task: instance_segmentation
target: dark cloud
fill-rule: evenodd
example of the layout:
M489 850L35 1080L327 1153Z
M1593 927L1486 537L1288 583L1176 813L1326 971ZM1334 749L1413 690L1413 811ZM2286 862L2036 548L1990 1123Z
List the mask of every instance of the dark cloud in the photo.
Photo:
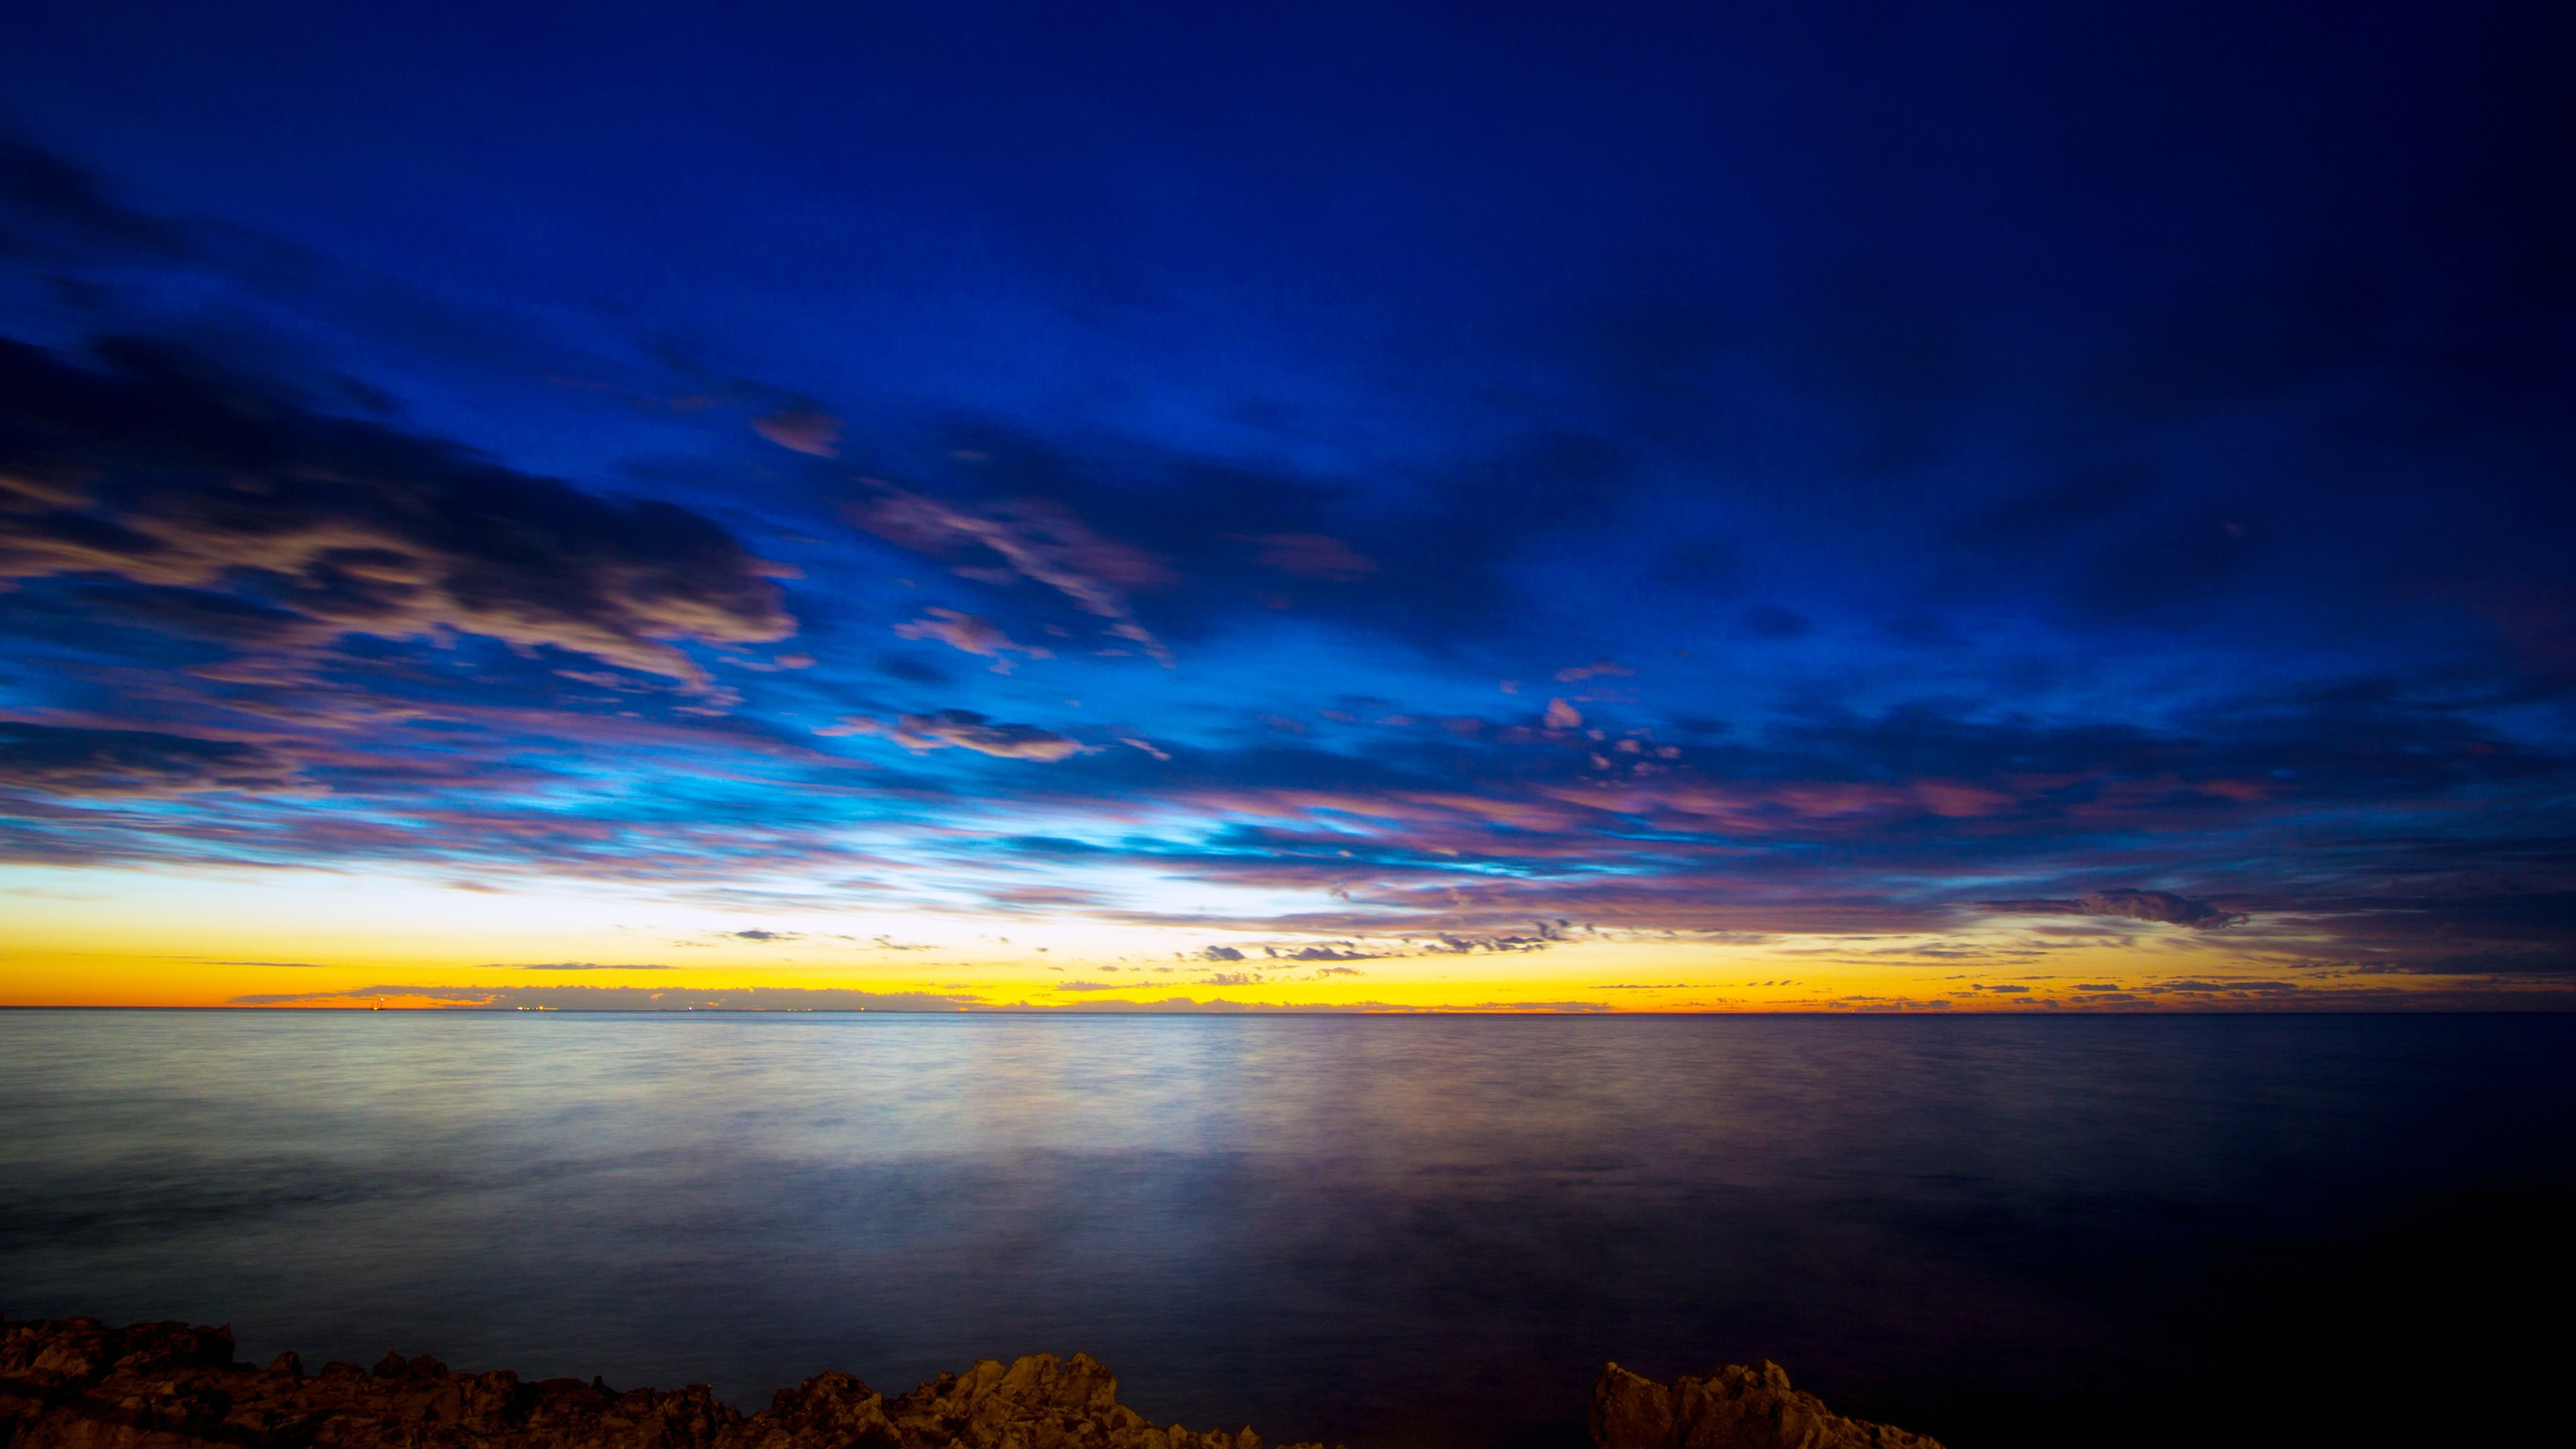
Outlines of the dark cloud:
M181 232L160 220L117 203L94 175L69 160L21 140L0 136L0 255L47 260L89 260L103 249L176 259L188 250Z
M2072 903L2077 914L2122 918L2148 922L2183 925L2201 929L2214 929L2240 923L2246 918L2240 913L2226 912L2206 901L2155 890L2117 888L2084 893Z
M2576 889L2539 889L2508 893L2468 891L2447 895L2401 894L2309 898L2283 903L2309 919L2332 943L2329 949L2366 973L2576 977Z
M286 647L310 639L316 630L307 616L263 599L193 588L141 586L118 579L77 581L51 593L53 598L21 600L12 620L13 632L30 633L36 612L58 601L65 617L82 621L93 633L103 625L132 624L161 634L180 636L252 651Z
M645 672L703 683L706 671L676 645L779 640L795 630L760 562L712 520L668 502L613 503L378 424L324 415L258 381L221 375L200 361L148 342L101 343L95 368L22 344L0 340L0 579L107 575L150 587L242 593L303 622L316 639L345 634L427 639L446 629L526 646L551 645Z
M685 988L521 985L398 985L373 985L332 992L247 995L231 999L234 1006L359 1006L381 998L428 1002L454 1008L649 1011L716 1010L739 1011L952 1011L978 1004L978 998L930 993L881 993L837 988Z
M134 729L50 726L0 720L0 786L56 795L144 795L207 790L274 791L293 782L293 764L258 744Z

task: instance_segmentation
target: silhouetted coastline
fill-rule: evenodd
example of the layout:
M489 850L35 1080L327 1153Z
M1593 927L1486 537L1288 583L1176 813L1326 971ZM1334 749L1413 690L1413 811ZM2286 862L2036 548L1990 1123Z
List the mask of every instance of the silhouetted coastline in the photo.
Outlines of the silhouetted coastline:
M92 1318L0 1322L0 1449L775 1449L1264 1449L1259 1433L1156 1424L1116 1400L1116 1378L1088 1354L980 1361L964 1374L943 1374L891 1399L846 1372L824 1372L776 1393L769 1408L747 1415L716 1398L709 1385L616 1391L596 1377L523 1381L511 1370L459 1373L430 1357L390 1353L370 1370L335 1361L309 1377L298 1354L282 1352L264 1369L236 1361L231 1330L172 1321L111 1328ZM1837 1416L1768 1362L1660 1384L1606 1364L1592 1396L1588 1420L1596 1449L1942 1449L1930 1438Z

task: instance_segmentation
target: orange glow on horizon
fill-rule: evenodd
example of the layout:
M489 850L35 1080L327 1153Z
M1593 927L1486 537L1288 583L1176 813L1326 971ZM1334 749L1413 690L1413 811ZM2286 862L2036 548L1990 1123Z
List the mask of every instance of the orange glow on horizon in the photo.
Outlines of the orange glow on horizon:
M1535 949L1460 952L1414 941L1104 922L1069 913L1001 922L936 915L834 912L807 901L755 910L553 883L525 892L466 891L399 877L365 882L317 872L238 874L17 870L10 871L13 934L0 955L0 1005L150 1007L694 1006L703 1009L1534 1011L1736 1012L2337 1008L2445 1005L2438 985L2304 965L2279 937L2127 922L2074 935L2043 923L1972 923L1935 936L1780 934L1715 941L1676 933L1574 930ZM2510 983L2487 986L2483 1001L2512 1000Z

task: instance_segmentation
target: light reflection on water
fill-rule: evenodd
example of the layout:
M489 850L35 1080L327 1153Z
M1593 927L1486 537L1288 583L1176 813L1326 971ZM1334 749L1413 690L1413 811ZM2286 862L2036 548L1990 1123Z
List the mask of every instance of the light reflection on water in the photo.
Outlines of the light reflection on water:
M1364 1444L1551 1444L1579 1438L1582 1391L1604 1358L1663 1374L1770 1356L1837 1403L1994 1444L2027 1437L2030 1405L2117 1401L2152 1374L2220 1352L2229 1317L2261 1309L2245 1270L2281 1245L2329 1242L2423 1201L2500 1182L2547 1194L2575 1178L2576 1024L2561 1018L1265 1018L0 1012L0 1310L232 1323L248 1357L295 1346L312 1361L431 1351L454 1364L667 1385L704 1379L741 1404L826 1366L892 1389L980 1357L1087 1349L1122 1375L1122 1398L1157 1418Z

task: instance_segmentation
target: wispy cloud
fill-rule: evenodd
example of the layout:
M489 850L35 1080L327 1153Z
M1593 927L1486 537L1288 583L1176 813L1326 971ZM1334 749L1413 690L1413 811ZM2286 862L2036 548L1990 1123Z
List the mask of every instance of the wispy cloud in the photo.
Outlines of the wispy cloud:
M1043 647L1018 643L989 618L940 607L930 607L917 619L892 625L895 634L908 639L933 639L969 654L996 659L995 672L1008 673L1011 665L1006 656L1014 652L1033 660L1052 659L1052 652Z
M751 425L760 436L783 448L816 457L829 458L838 456L843 421L809 402L799 401L775 412L755 417Z
M867 735L887 738L917 753L956 747L995 757L1047 762L1060 761L1088 748L1072 738L1029 725L991 722L978 712L952 709L930 714L902 714L890 723L857 716L816 732L822 735Z
M286 623L269 631L269 648L354 634L415 640L454 630L525 646L553 646L637 670L705 684L706 672L673 641L742 644L781 640L795 629L762 565L717 523L674 503L609 501L382 425L321 414L256 379L220 374L201 358L137 342L100 343L96 367L0 338L0 580L102 574L150 586L244 593Z
M471 1008L654 1011L714 1010L913 1011L953 1011L978 1004L978 997L930 993L878 992L839 988L747 987L699 988L620 987L569 985L386 984L328 992L243 995L231 1000L237 1006L322 1006L397 999Z
M1346 583L1362 581L1378 571L1377 561L1361 554L1340 539L1318 534L1273 533L1258 536L1252 540L1259 545L1258 560L1261 566L1301 579Z
M971 555L952 569L959 576L993 584L1025 579L1053 589L1084 612L1106 621L1109 635L1131 641L1162 663L1173 663L1170 651L1137 621L1130 602L1132 592L1169 585L1176 577L1163 561L1142 550L1101 537L1062 505L1038 498L1014 499L971 511L886 484L875 498L848 509L853 522L901 546L934 555Z

